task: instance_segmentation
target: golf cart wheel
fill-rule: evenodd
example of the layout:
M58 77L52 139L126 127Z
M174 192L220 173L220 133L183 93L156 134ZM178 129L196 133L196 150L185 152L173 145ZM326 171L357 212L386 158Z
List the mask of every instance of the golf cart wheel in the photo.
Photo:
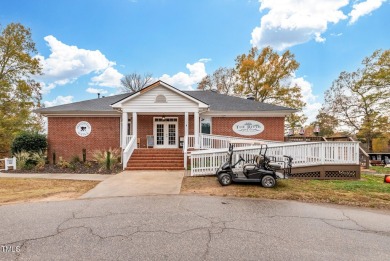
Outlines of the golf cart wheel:
M221 174L219 175L219 179L218 179L220 184L223 186L227 186L231 184L232 183L232 179L230 175L226 173Z
M261 183L261 185L266 188L271 188L275 186L276 182L275 178L270 175L266 175L262 178Z

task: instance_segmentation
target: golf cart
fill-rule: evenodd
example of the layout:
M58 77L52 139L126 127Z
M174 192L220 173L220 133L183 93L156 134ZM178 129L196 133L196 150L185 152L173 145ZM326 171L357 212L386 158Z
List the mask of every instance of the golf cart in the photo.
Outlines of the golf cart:
M260 183L263 187L270 188L274 187L278 178L286 179L291 173L292 161L293 159L289 156L283 155L284 161L276 161L276 157L267 157L266 153L269 147L265 144L261 144L259 155L255 155L249 163L240 154L238 161L233 164L233 156L234 142L230 142L227 154L227 161L222 164L221 165L216 172L219 183L223 186L229 185L233 182Z

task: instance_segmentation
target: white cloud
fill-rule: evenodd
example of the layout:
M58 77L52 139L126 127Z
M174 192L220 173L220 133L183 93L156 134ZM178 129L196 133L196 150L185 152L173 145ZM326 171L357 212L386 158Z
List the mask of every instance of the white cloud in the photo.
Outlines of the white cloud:
M113 67L116 63L107 59L99 50L88 50L79 48L75 46L65 44L58 40L53 35L49 35L43 38L47 43L50 49L51 53L47 58L41 55L37 55L36 58L40 59L43 69L43 75L38 77L38 80L43 83L42 93L47 93L58 85L63 85L74 82L76 80L80 77L92 73L101 75L96 76L94 82L100 86L118 87L118 82L117 78L123 76Z
M41 82L40 81L41 87L41 93L44 94L51 93L49 92L57 86L53 83L45 84L47 83Z
M210 58L202 58L198 60L199 62L206 63L212 61L212 59Z
M74 97L72 96L57 96L54 100L50 101L44 101L44 105L47 107L57 106L58 105L67 104L72 102Z
M269 45L278 50L282 50L308 41L314 38L318 43L326 40L320 35L327 30L328 23L337 23L341 20L348 18L340 9L348 4L349 0L328 0L324 1L312 0L281 0L277 1L271 0L259 0L260 4L260 11L268 10L268 13L262 16L260 26L255 28L252 32L251 44L261 48Z
M302 77L295 78L295 76L291 81L291 86L297 85L301 87L302 98L306 105L303 109L303 112L308 118L305 124L309 124L314 121L317 114L322 105L317 101L318 97L314 95L312 91L312 87L311 83L307 81Z
M326 39L320 36L322 35L319 33L315 33L315 41L318 42L325 42Z
M100 93L101 94L106 94L109 92L106 90L102 89L98 89L89 87L89 88L86 89L86 92L94 94Z
M199 61L192 64L187 63L186 67L189 71L189 73L180 72L176 74L171 76L167 74L162 75L159 79L171 85L180 89L192 89L194 85L198 84L202 79L204 77L207 75L204 62L203 62Z
M348 14L351 18L350 19L349 24L353 24L354 23L362 16L369 14L373 11L379 8L382 4L383 3L387 1L385 0L368 0L366 1L354 4L353 6L353 10Z
M101 74L92 78L91 81L90 85L95 85L107 87L121 87L121 78L123 78L123 75L116 70L116 69L112 67L108 67L108 68L104 70Z

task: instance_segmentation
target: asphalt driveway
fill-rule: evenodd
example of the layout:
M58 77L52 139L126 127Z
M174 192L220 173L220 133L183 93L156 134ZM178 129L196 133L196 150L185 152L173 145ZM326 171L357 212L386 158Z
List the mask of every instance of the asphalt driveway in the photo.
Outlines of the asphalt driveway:
M166 195L179 194L180 192L182 181L184 174L184 170L180 171L164 171L160 170L156 171L149 171L125 171L116 175L112 176L98 184L96 187L81 196L81 198L94 198L103 197L126 196L151 195Z
M150 196L119 197L51 202L28 203L0 206L0 244L4 250L0 253L0 260L199 260L376 260L390 260L390 213L349 207L319 205L288 201L280 201L218 197L172 195L164 196Z

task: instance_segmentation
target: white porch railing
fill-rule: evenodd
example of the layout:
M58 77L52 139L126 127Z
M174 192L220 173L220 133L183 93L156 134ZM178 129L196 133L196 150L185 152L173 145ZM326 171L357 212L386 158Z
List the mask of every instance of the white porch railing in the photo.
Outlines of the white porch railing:
M187 139L187 148L194 148L195 146L195 135L188 135L186 139L185 137L185 142Z
M10 166L11 168L12 166L13 170L16 170L16 157L12 157L14 158L8 158L0 159L0 161L5 161L3 162L5 163L0 165L4 165L4 169L0 169L1 170L9 170Z
M233 140L254 141L261 141L269 143L276 143L279 141L274 141L264 140L249 138L245 138L229 136L216 135L206 134L200 134L199 137L199 145L200 149L213 149L228 148L229 142ZM195 148L195 136L193 135L188 135L187 139L188 148L187 146L188 149ZM243 146L241 147L251 146L251 144L247 144L245 142L241 144L237 144L237 146Z
M237 141L235 143L237 147L243 147L252 146L252 144L244 141L251 141L266 142L267 144L272 143L278 143L278 141L261 140L261 139L246 138L229 136L216 135L204 134L200 134L199 143L200 141L200 149L213 149L228 148L229 144L232 140L233 140ZM243 142L241 143L238 141L242 140Z
M123 169L125 169L127 165L128 161L130 158L133 152L137 145L136 138L136 136L130 135L129 134L126 138L127 144L123 152L122 161L123 165Z
M275 156L278 161L284 160L283 155L287 155L293 157L293 167L298 167L327 164L332 165L340 164L357 165L359 164L359 142L312 142L310 143L280 143L268 144L267 156ZM223 149L214 149L199 151L193 151L191 154L191 176L209 175L213 175L221 164L226 160L227 147ZM251 159L254 155L258 155L260 150L260 146L254 146L252 147L240 147L234 148L233 155L233 161L238 161L240 155L247 160Z
M126 145L129 144L130 141L133 136L134 135L126 135Z

